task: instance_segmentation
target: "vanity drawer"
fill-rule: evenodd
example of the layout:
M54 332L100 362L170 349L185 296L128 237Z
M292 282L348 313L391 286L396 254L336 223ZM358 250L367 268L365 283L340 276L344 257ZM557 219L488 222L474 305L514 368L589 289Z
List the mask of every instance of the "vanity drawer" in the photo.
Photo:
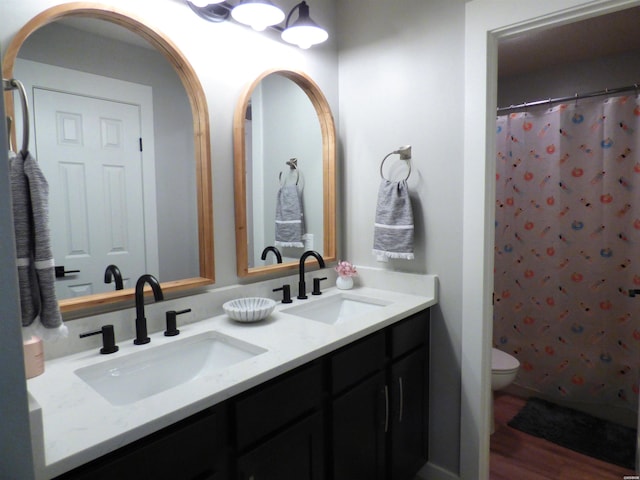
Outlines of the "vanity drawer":
M384 368L386 360L385 347L385 332L381 331L373 334L363 339L336 352L331 358L331 383L332 393L336 394L349 387L354 385L370 375Z
M310 365L302 367L273 381L255 388L238 398L236 404L237 446L240 451L305 414L321 406L323 387L321 362L314 362Z
M391 357L396 358L428 342L429 330L429 311L425 310L411 316L395 325L391 326L390 330L391 340L390 344L391 348Z

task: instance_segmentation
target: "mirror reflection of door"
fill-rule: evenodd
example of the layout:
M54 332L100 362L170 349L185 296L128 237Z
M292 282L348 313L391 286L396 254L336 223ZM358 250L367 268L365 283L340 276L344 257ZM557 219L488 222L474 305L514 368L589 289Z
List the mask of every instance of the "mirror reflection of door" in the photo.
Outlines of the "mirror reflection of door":
M130 287L130 280L146 272L144 224L137 219L143 218L142 171L140 144L140 121L139 106L103 99L36 88L33 93L37 156L50 188L50 220L53 225L52 247L56 264L68 271L78 271L56 280L56 292L59 298L67 298L114 290L114 286L103 282L105 267L110 264L116 264L122 273L125 287Z
M25 85L31 104L34 87L141 106L140 130L143 141L143 209L138 217L133 217L135 208L127 204L130 225L135 220L143 233L142 261L146 262L146 272L131 271L110 259L108 264L101 259L91 268L100 275L92 280L95 286L100 285L103 290L92 288L85 281L74 283L73 293L58 296L62 308L77 309L83 300L108 302L121 296L94 297L80 293L113 292L114 284L103 284L104 270L110 262L118 265L123 275L133 279L141 273L152 273L169 289L181 286L183 282L207 283L213 275L210 266L212 251L204 249L210 235L212 214L199 215L199 211L210 212L208 189L210 185L205 181L210 175L201 173L210 169L207 126L202 136L194 136L194 125L208 125L205 104L197 82L188 82L195 90L186 89L178 72L195 79L195 75L186 61L178 68L179 51L169 62L164 55L141 37L121 26L116 15L113 21L66 16L38 28L21 43L17 57L7 64L12 66L11 77L19 78ZM73 83L58 73L63 70L75 72L79 77L87 76L92 79ZM13 125L17 139L22 135L20 109L16 109ZM51 223L52 236L71 234L57 229L63 226ZM36 132L31 137L30 151L36 152ZM79 269L67 265L56 258L56 264L65 265L67 270ZM190 96L201 98L192 107ZM134 90L123 90L122 84L132 85ZM159 33L154 39L163 43L164 39ZM198 196L198 188L203 188L203 194ZM195 114L204 117L196 122ZM32 132L36 131L31 116ZM139 93L142 86L148 93ZM108 86L111 80L116 86Z
M49 184L50 227L55 264L67 271L76 271L56 280L56 293L59 300L114 291L115 283L104 284L104 271L109 264L117 265L122 274L125 288L132 288L132 282L145 272L158 275L159 263L155 184L156 171L152 145L154 141L153 129L145 128L153 119L153 90L148 86L27 60L17 59L15 71L24 81L33 109L31 121L33 130L31 147ZM20 112L16 111L17 120L21 123Z

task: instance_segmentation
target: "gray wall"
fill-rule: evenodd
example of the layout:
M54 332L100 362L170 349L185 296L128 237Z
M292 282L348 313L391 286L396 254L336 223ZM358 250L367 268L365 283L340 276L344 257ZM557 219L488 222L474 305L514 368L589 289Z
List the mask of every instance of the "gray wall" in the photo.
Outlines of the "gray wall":
M5 135L0 135L0 190L4 196L0 210L0 273L0 320L2 324L2 338L0 346L0 363L2 370L0 377L0 416L2 424L0 431L0 479L11 479L29 480L34 478L32 461L26 384L22 350L22 339L20 331L20 311L18 295L17 271L15 265L16 254L10 205L10 197L3 192L9 192L8 161L7 153L8 147ZM0 131L6 132L5 115L0 118ZM0 97L0 112L4 112L4 97Z
M340 99L341 178L344 201L342 229L345 248L341 256L357 264L421 273L437 273L440 279L440 300L431 317L430 441L430 460L434 467L456 474L459 469L460 419L460 382L462 226L463 101L465 4L464 0L377 0L350 0L339 3ZM377 190L380 182L379 165L385 155L405 144L413 144L412 172L409 182L414 212L416 232L415 261L395 260L387 264L377 262L371 253ZM397 156L392 156L385 165L397 162Z

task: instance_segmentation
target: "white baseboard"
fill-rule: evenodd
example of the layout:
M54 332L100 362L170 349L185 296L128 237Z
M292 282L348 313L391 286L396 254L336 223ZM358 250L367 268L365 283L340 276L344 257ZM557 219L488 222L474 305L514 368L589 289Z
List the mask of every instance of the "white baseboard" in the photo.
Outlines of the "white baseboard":
M460 480L460 476L431 463L426 463L421 469L416 476L416 480Z

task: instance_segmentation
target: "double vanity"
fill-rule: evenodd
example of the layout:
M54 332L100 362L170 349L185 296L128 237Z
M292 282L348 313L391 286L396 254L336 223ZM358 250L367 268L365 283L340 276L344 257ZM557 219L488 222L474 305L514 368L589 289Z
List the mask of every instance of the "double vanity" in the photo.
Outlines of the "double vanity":
M162 459L162 478L350 478L348 455L364 455L363 445L371 444L371 468L379 473L361 478L402 478L385 476L391 466L375 464L391 457L375 449L389 447L385 432L394 432L392 419L417 408L420 420L411 419L409 437L420 431L417 448L425 464L428 372L428 308L437 302L437 277L363 269L358 287L347 291L327 287L321 295L278 305L268 319L254 323L235 322L219 311L224 299L246 296L241 292L271 291L274 280L251 286L234 286L172 301L192 308L197 313L179 325L180 335L166 337L162 330L150 334L150 343L136 346L130 339L117 339L119 352L103 356L96 347L47 361L44 375L28 380L29 392L37 406L31 414L42 421L43 440L34 437L34 444L42 443L39 478L129 478L137 478L134 473L149 458ZM391 378L396 363L409 362L420 386ZM147 306L147 317L160 316L162 302ZM361 429L357 422L363 413L374 416ZM199 457L193 465L185 466L185 458ZM303 446L307 445L290 460L288 453ZM354 434L361 440L349 447L349 440ZM275 473L288 464L288 473ZM199 312L213 312L199 320Z

